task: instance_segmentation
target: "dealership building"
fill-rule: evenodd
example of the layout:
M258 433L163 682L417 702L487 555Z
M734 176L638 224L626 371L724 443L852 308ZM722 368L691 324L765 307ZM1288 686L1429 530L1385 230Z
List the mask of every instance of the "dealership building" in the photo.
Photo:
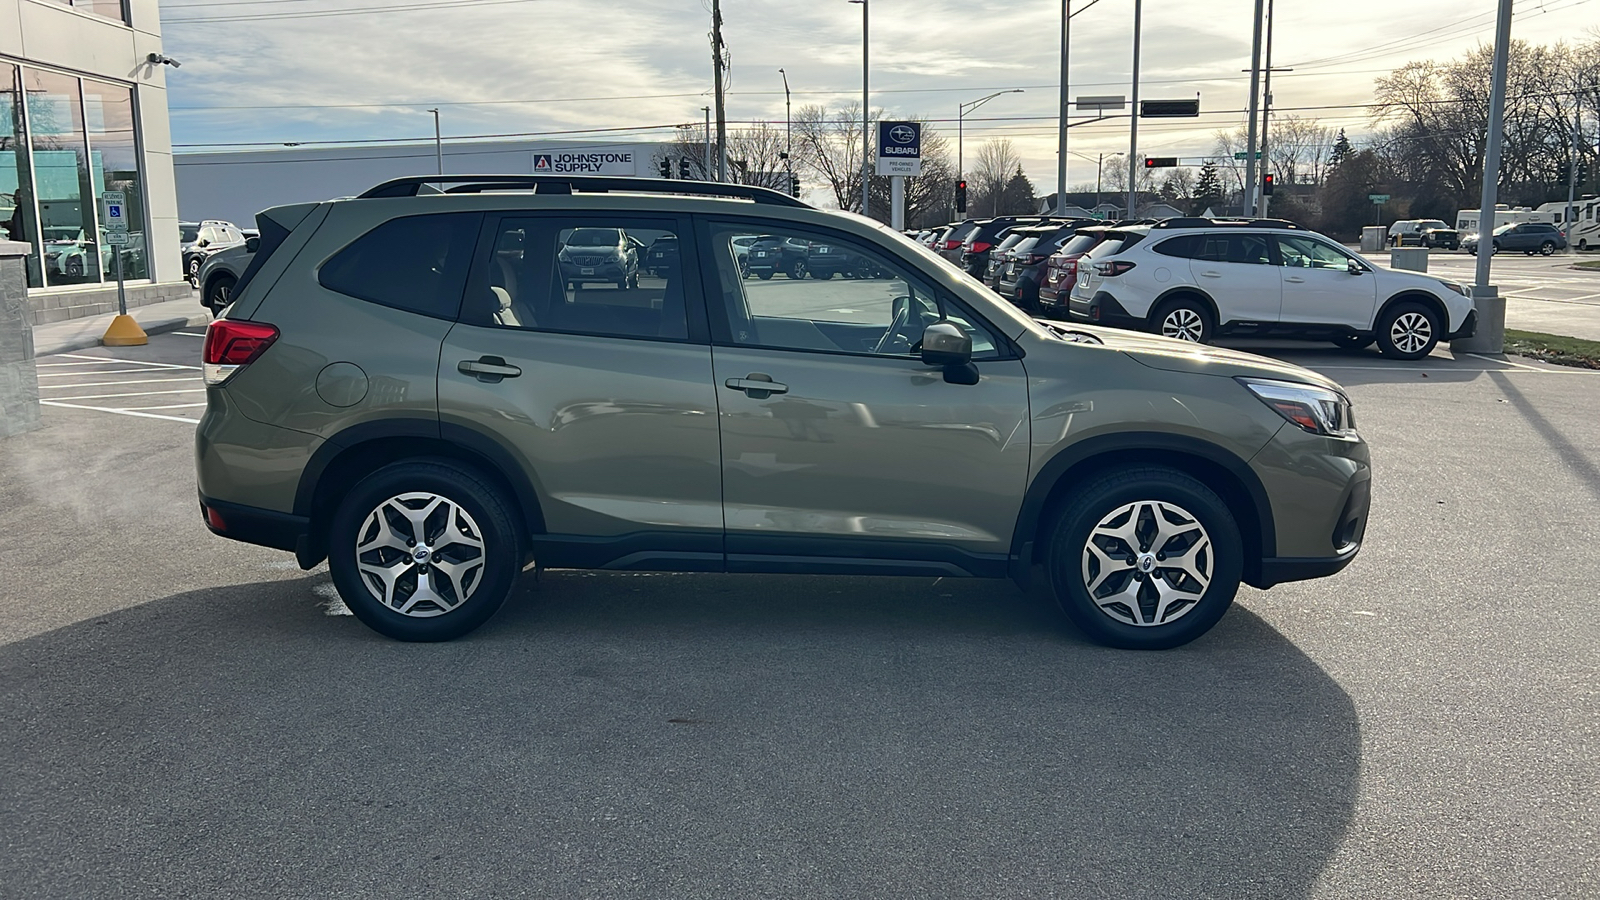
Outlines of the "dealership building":
M222 219L243 227L253 227L255 213L274 206L357 195L380 182L397 177L436 174L574 174L660 177L659 167L671 145L650 142L622 144L542 141L446 142L441 147L432 142L326 147L297 146L271 150L181 153L174 158L179 209L185 220Z
M0 0L0 238L24 242L31 248L25 265L29 314L37 324L116 310L116 265L120 254L130 307L189 295L180 270L178 221L157 0ZM124 194L128 237L119 255L106 237L99 197L108 190Z

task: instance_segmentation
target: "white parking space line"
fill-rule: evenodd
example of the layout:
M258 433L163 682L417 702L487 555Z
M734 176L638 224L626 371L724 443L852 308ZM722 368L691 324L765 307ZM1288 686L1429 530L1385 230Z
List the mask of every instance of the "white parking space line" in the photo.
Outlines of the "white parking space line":
M49 385L50 388L74 388L116 386L152 383L193 383L196 379L191 377L186 378L138 379L134 379L119 381L97 382L78 384Z
M87 376L105 376L121 374L149 374L152 370L148 368L139 368L135 369L118 369L110 370L98 369L90 371L81 371L54 373L39 373L38 378L63 378Z
M109 362L163 369L200 370L200 366L166 363L141 360L87 356L72 354L60 354L60 356L71 359L98 362Z
M122 364L115 360L97 358L90 360L85 360L63 363L37 363L36 368L65 367L76 367L94 365L99 365Z
M1468 353L1467 355L1489 362L1497 362L1527 370L1541 372L1548 371L1537 367L1515 362L1508 360L1496 360L1490 357L1474 353Z
M205 338L205 333L199 333L178 331L173 333L180 336L196 337Z
M41 405L78 409L130 416L188 423L192 425L197 423L198 419L121 409L81 405L49 400L40 400Z
M202 403L175 404L171 405L149 406L123 408L118 411L143 411L173 409L203 407L208 404Z
M205 388L193 388L189 389L146 391L75 396L54 397L58 400L82 400L105 399L128 397L140 397L160 395L168 395L192 393L203 393ZM53 386L56 387L78 387L75 385L69 386Z

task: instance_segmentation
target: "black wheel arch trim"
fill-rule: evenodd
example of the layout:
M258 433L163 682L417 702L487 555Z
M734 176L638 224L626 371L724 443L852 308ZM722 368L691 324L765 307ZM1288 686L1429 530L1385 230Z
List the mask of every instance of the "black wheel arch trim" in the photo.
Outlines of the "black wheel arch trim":
M434 443L418 445L415 457L465 457L464 461L477 464L510 487L528 533L535 536L546 531L535 484L511 451L496 439L469 427L439 420L410 417L395 417L369 421L350 426L326 439L303 468L294 501L294 514L311 523L305 539L296 550L301 565L308 569L325 557L324 521L319 521L317 503L324 478L338 461L370 444L410 438ZM450 451L440 453L446 444Z
M1417 302L1427 305L1440 319L1439 338L1443 340L1450 327L1448 310L1443 300L1431 293L1417 288L1409 288L1392 296L1381 305L1373 321L1374 334L1379 330L1378 323L1382 321L1397 304L1408 302Z
M1214 328L1219 328L1226 324L1222 319L1218 305L1206 291L1195 286L1184 285L1171 288L1161 293L1152 301L1146 316L1147 323L1153 327L1156 323L1156 318L1164 305L1170 300L1180 296L1191 295L1201 299L1209 308Z
M1033 548L1044 544L1039 530L1043 524L1042 518L1056 489L1073 468L1100 458L1137 451L1152 451L1192 456L1221 467L1243 487L1255 515L1259 541L1251 553L1248 533L1244 535L1247 552L1244 569L1249 578L1258 578L1257 562L1276 555L1275 520L1266 490L1245 459L1218 445L1190 436L1161 432L1124 432L1087 438L1062 449L1046 462L1027 490L1013 532L1011 547L1012 578L1026 584L1033 562Z

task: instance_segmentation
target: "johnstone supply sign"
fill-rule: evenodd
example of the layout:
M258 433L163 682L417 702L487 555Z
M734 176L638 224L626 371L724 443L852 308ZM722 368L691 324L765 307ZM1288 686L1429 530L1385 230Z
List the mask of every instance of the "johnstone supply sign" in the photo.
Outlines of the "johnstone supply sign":
M561 151L533 154L533 174L576 174L633 176L638 174L636 164L638 154L634 149L601 149L574 151Z
M922 166L920 141L921 135L921 122L906 122L880 121L878 127L876 174L896 176L921 176Z

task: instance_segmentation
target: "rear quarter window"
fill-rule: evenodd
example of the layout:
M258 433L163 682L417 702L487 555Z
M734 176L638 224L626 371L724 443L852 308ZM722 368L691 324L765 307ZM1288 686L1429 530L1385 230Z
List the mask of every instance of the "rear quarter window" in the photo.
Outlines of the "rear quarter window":
M466 278L482 218L478 213L450 213L397 218L379 225L344 248L321 266L318 282L327 289L362 300L438 318L454 320L459 313Z
M1173 257L1195 259L1200 257L1205 246L1205 236L1200 234L1189 234L1171 238L1154 245L1151 249L1160 254Z
M1117 254L1131 248L1144 239L1144 235L1134 232L1114 232L1107 235L1106 239L1085 254L1086 258L1103 258Z

